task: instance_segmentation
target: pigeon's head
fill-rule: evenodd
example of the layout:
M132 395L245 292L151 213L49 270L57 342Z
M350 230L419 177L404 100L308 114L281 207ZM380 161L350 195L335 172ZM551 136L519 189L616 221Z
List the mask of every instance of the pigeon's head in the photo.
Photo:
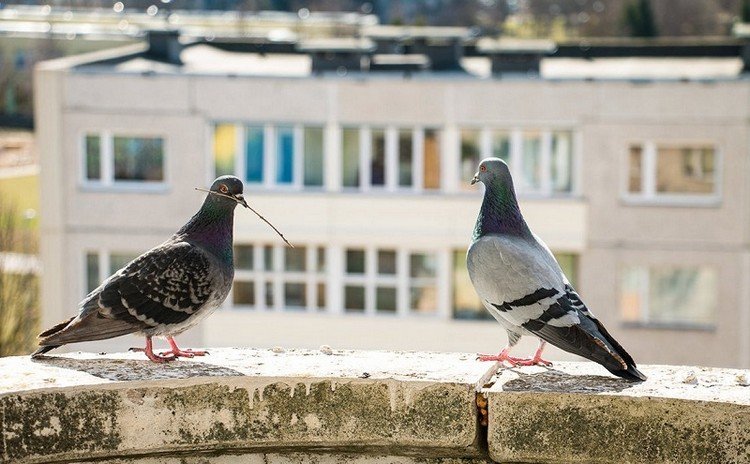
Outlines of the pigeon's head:
M508 184L512 185L511 175L507 164L500 158L491 157L485 159L480 162L478 170L475 174L471 181L471 185L481 182L485 184L488 187L495 184Z
M232 205L240 204L248 208L249 207L243 195L243 183L239 178L230 175L226 175L218 178L214 181L210 189L210 193L217 197L219 201L232 202Z

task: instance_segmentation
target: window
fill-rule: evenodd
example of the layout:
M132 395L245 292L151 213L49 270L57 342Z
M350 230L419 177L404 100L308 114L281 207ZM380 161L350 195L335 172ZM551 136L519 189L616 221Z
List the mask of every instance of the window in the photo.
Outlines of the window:
M710 267L632 266L625 268L621 276L620 309L623 321L638 324L671 326L700 327L712 326L718 302L718 276L716 270Z
M164 148L163 139L159 137L141 137L114 135L105 132L100 134L87 134L84 138L84 178L87 183L95 183L106 185L133 183L159 183L164 181Z
M437 286L436 269L437 261L435 253L413 253L389 248L373 249L350 248L344 251L344 311L348 313L387 314L406 314L410 312L434 314L437 310Z
M385 186L386 182L386 134L384 129L372 129L371 134L371 150L370 173L370 182L372 186L379 187Z
M491 150L492 156L502 159L507 163L510 163L511 153L511 140L510 133L506 131L493 131L491 138Z
M242 309L287 310L302 310L311 311L324 310L326 302L325 265L325 248L312 246L291 248L279 246L246 244L237 244L234 249L235 277L232 293L233 305Z
M476 190L470 186L468 181L476 171L478 163L485 154L502 159L507 163L513 177L516 191L519 195L529 194L538 195L570 195L574 190L574 179L575 157L573 132L568 130L506 129L487 128L483 129L461 129L460 134L460 163L458 184L461 189Z
M342 183L343 187L360 187L360 182L359 174L360 168L360 159L359 155L360 149L360 133L359 128L355 128L348 127L342 129L342 155L343 159L342 164Z
M214 125L213 144L214 169L217 176L231 174L238 176L250 185L274 186L287 188L320 187L324 184L324 132L322 126L278 125L219 123Z
M308 187L322 187L324 184L324 147L323 142L324 132L322 127L304 127L304 139L303 143L304 151L304 185Z
M670 145L649 142L630 146L628 156L627 197L653 201L685 199L696 201L705 200L714 201L719 198L717 155L715 148L705 145Z
M550 164L551 188L554 193L563 193L572 191L573 165L573 154L572 133L568 132L555 132L551 134L551 159Z
M438 131L434 129L425 129L423 143L423 186L425 190L435 190L440 189L441 184L440 179L440 144Z
M437 130L433 129L384 127L366 127L343 127L342 132L342 185L344 189L359 188L363 190L378 189L394 191L417 188L422 189L440 189L440 155Z
M104 252L92 251L85 254L85 277L86 287L85 292L88 294L99 286L102 282L139 256L139 253L115 252L108 253Z
M542 140L540 134L534 133L524 133L522 138L521 163L521 176L518 183L519 190L525 192L533 192L541 190L542 176Z
M578 279L578 255L573 253L553 252L554 256L568 280L575 289Z
M453 318L458 319L492 319L492 317L483 305L471 282L466 264L466 249L461 250L455 250L453 253L453 267L452 298Z
M411 187L413 184L413 134L411 130L401 129L398 133L398 187Z
M281 126L276 128L276 182L279 185L291 184L293 180L294 150L294 138L293 127L289 126Z
M366 309L366 281L365 277L366 269L366 253L364 249L347 249L345 253L344 304L344 311L349 312L364 313Z
M261 126L247 126L245 129L245 174L244 178L247 183L262 183L264 174L264 155L265 151L264 134L264 128Z
M409 309L414 312L421 313L434 313L437 309L437 289L436 274L437 262L436 255L432 253L411 253L409 273L410 281L410 302Z
M472 178L477 169L478 165L481 160L480 135L480 131L464 129L460 133L460 175L463 182L458 183L464 189L473 191L474 187L470 185L468 181Z
M237 142L238 138L236 125L230 124L217 124L214 129L213 151L215 159L215 172L216 176L230 175L235 173L235 158L237 155Z

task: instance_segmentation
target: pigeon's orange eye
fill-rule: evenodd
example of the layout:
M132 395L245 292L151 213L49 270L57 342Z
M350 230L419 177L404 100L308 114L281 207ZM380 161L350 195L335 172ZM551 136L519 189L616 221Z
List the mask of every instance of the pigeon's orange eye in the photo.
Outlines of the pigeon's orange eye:
M481 172L485 172L487 170L486 166L482 165L481 167L480 165L480 170Z
M222 193L227 194L229 190L228 189L226 185L222 184L219 187L219 191Z

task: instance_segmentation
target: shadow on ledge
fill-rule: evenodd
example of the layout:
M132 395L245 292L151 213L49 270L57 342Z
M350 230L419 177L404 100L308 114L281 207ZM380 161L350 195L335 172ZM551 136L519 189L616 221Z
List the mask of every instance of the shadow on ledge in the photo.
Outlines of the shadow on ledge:
M528 392L587 393L620 392L636 385L626 380L610 376L588 375L574 375L550 368L545 372L530 374L512 369L519 377L503 384L503 391Z
M211 377L244 376L241 372L228 368L205 363L180 360L162 364L158 364L148 360L100 359L75 359L63 357L42 356L31 361L53 367L76 370L87 373L97 377L113 381L161 380L166 379L182 379L196 377Z

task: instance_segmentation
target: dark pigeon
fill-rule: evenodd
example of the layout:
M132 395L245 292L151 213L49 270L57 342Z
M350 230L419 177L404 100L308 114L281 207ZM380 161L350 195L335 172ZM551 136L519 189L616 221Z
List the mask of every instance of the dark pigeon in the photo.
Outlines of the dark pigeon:
M154 362L170 361L180 357L204 356L204 351L180 350L173 337L187 330L212 313L227 298L233 279L233 219L235 207L239 204L249 208L243 196L243 183L235 176L223 176L215 180L200 210L169 240L139 256L106 280L81 302L78 315L40 334L39 348L31 357L37 357L65 344L106 339L128 334L140 334L146 337L146 346L142 351ZM153 336L165 336L170 344L171 350L158 354L153 353L152 340Z
M473 238L467 254L467 265L472 283L487 309L507 330L509 342L499 355L480 355L479 360L508 362L512 365L550 365L541 357L546 341L564 350L601 364L614 375L633 381L642 381L647 378L637 368L632 358L587 308L566 277L545 243L530 230L519 209L510 172L505 162L498 158L488 158L482 161L471 183L482 182L485 186L484 198L475 227ZM510 349L525 335L537 336L541 342L533 358L526 359L509 356Z

